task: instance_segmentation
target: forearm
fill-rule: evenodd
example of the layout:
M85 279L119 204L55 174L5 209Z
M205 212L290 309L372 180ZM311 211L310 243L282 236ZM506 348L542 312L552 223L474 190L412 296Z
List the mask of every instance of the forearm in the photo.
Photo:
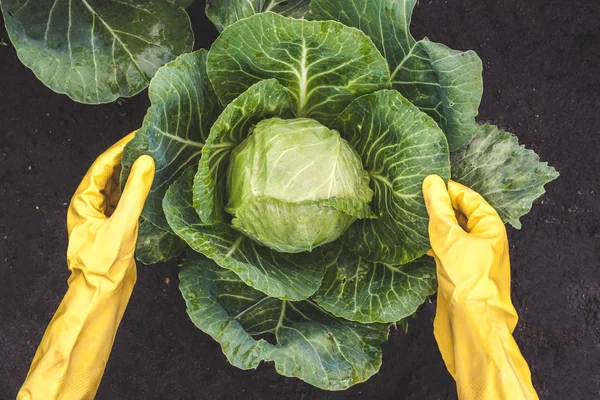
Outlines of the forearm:
M85 277L81 271L75 270L69 280L69 288L47 329L38 348L26 379L17 397L19 399L89 399L93 398L99 385L120 322L131 294L136 278L135 266L126 271L124 280L116 284L100 276Z
M528 366L516 344L508 324L502 312L496 313L492 307L484 302L465 302L460 304L455 304L449 310L449 325L453 342L453 360L462 360L469 359L469 362L456 362L454 371L459 397L464 398L464 393L478 393L477 399L504 399L502 400L539 399L531 382L531 376Z

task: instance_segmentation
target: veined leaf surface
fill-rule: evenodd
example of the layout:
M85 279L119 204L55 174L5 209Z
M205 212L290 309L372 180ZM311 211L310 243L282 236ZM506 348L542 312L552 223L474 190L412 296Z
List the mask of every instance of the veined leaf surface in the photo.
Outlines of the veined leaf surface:
M450 151L460 148L470 140L477 129L474 119L477 114L483 91L482 72L482 62L474 51L463 52L450 49L442 44L434 43L426 39L417 42L410 33L410 22L416 0L312 0L307 18L318 20L334 20L361 30L369 36L388 62L393 88L399 91L409 100L433 118L447 135Z
M136 243L135 255L136 259L144 264L148 265L166 261L172 258L179 256L186 248L186 243L180 238L171 232L164 231L146 220L141 220L139 226L138 235L138 239Z
M303 300L314 294L321 284L325 268L324 260L320 251L290 254L277 252L260 245L225 223L206 225L201 221L192 204L192 191L195 168L190 166L184 173L169 189L165 195L163 205L168 222L175 233L186 241L192 249L216 261L218 265L234 272L242 281L267 295L285 300Z
M544 185L557 178L560 174L545 162L541 162L534 151L526 149L523 145L519 145L517 137L490 124L478 126L478 132L468 146L451 154L452 168L452 179L480 193L496 210L504 222L520 230L521 225L519 218L529 212L533 202L545 192Z
M184 264L180 274L180 287L187 306L187 311L193 323L220 343L224 353L231 364L242 369L256 368L261 361L274 361L276 370L281 375L299 378L317 387L327 390L343 390L357 383L363 382L378 371L381 364L381 344L387 340L388 326L381 324L361 324L334 317L309 300L298 302L281 300L266 296L246 285L232 272L218 267L213 261L204 259L197 255L191 254ZM272 345L264 339L255 339L252 335L271 334L275 336L277 343Z
M249 17L225 29L210 49L207 64L208 74L222 103L226 105L259 80L274 78L287 88L296 104L296 116L313 118L324 124L329 123L353 100L363 94L369 93L389 86L389 75L386 62L368 37L358 30L347 27L337 22L329 21L325 22L298 20L269 12Z
M349 251L344 245L332 244L326 250L328 266L322 285L313 298L321 307L335 315L346 319L363 323L384 322L395 322L413 314L424 301L426 297L434 293L436 288L436 280L435 263L431 257L425 255L419 259L403 265L395 265L371 262Z
M189 17L183 9L164 0L34 0L2 0L1 5L8 33L21 61L32 70L43 83L56 92L65 94L76 101L89 104L107 103L122 97L131 97L147 87L151 79L160 67L181 54L192 50L194 40Z
M348 229L345 240L351 250L368 260L391 264L402 264L420 257L430 248L428 232L428 217L422 193L422 182L427 175L436 174L447 180L450 175L450 165L447 144L444 134L432 119L394 90L382 90L361 97L350 104L331 125L349 142L361 157L364 169L369 173L374 196L370 206L377 218L358 220Z
M271 11L286 16L300 18L306 13L311 0L257 0L253 1L243 0L209 0L206 6L206 15L213 23L219 31L241 19L257 14Z
M155 160L156 170L153 184L143 210L143 217L162 229L170 231L162 207L162 201L167 188L173 183L186 167L197 163L211 127L221 111L220 105L205 72L206 50L201 50L183 55L161 68L152 81L149 90L149 96L152 104L145 117L141 128L137 131L134 139L126 146L122 161L123 169L121 182L124 184L132 164L141 154L148 154Z

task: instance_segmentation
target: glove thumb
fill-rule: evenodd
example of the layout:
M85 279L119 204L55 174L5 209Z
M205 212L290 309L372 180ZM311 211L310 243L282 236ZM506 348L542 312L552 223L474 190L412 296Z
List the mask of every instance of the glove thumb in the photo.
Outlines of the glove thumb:
M155 164L153 158L147 155L143 155L136 160L132 166L131 171L120 199L110 219L118 221L120 226L122 226L124 231L133 231L136 227L147 197L152 185L155 171Z
M465 233L459 225L452 204L446 185L443 179L436 175L431 175L426 177L423 183L423 193L427 210L429 217L429 234L432 248L434 252L439 252L443 247L447 238L452 237L450 234L456 235ZM457 228L460 232L456 232Z

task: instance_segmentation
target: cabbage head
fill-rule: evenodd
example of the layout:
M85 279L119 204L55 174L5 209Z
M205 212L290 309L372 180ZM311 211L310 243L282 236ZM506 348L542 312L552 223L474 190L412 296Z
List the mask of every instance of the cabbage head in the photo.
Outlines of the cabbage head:
M556 172L519 144L514 136L491 125L475 122L483 88L481 59L472 51L460 52L426 39L416 41L408 31L415 0L301 0L281 2L216 1L211 1L206 13L222 32L210 48L185 54L161 68L149 84L150 109L123 157L123 179L137 156L149 153L156 161L156 176L143 213L144 229L142 237L144 261L169 259L187 248L180 275L180 286L192 323L218 341L229 362L242 369L256 368L262 361L273 361L277 372L328 390L342 390L373 376L382 364L381 344L387 340L389 324L405 322L436 288L434 262L428 255L428 219L421 188L424 177L433 173L472 186L496 207L504 220L518 228L520 219L543 192L543 185L556 177Z
M335 130L331 130L313 119L303 118L283 120L276 117L258 122L252 133L232 151L227 177L228 201L224 209L233 216L232 226L256 241L279 252L293 253L311 251L314 247L335 241L358 218L364 218L370 215L369 204L374 194L369 185L369 178L356 151Z

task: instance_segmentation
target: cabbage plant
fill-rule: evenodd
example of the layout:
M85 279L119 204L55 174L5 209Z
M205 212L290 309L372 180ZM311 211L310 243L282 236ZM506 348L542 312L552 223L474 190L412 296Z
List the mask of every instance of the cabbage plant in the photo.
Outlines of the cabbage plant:
M180 286L192 323L218 341L229 362L242 369L256 368L262 361L274 362L277 372L328 390L343 390L374 375L382 364L381 344L387 340L389 324L404 323L435 290L435 263L425 254L429 248L428 219L421 189L422 180L431 173L456 180L480 192L498 211L505 222L520 228L519 218L527 213L547 182L557 178L556 171L518 143L513 135L489 124L480 124L475 120L483 90L481 61L473 51L457 51L427 39L415 40L408 29L415 0L213 1L206 12L221 32L211 48L182 55L160 69L148 87L151 107L123 157L123 179L137 156L148 153L156 160L156 176L144 210L138 253L145 262L169 259L187 249L180 275Z

